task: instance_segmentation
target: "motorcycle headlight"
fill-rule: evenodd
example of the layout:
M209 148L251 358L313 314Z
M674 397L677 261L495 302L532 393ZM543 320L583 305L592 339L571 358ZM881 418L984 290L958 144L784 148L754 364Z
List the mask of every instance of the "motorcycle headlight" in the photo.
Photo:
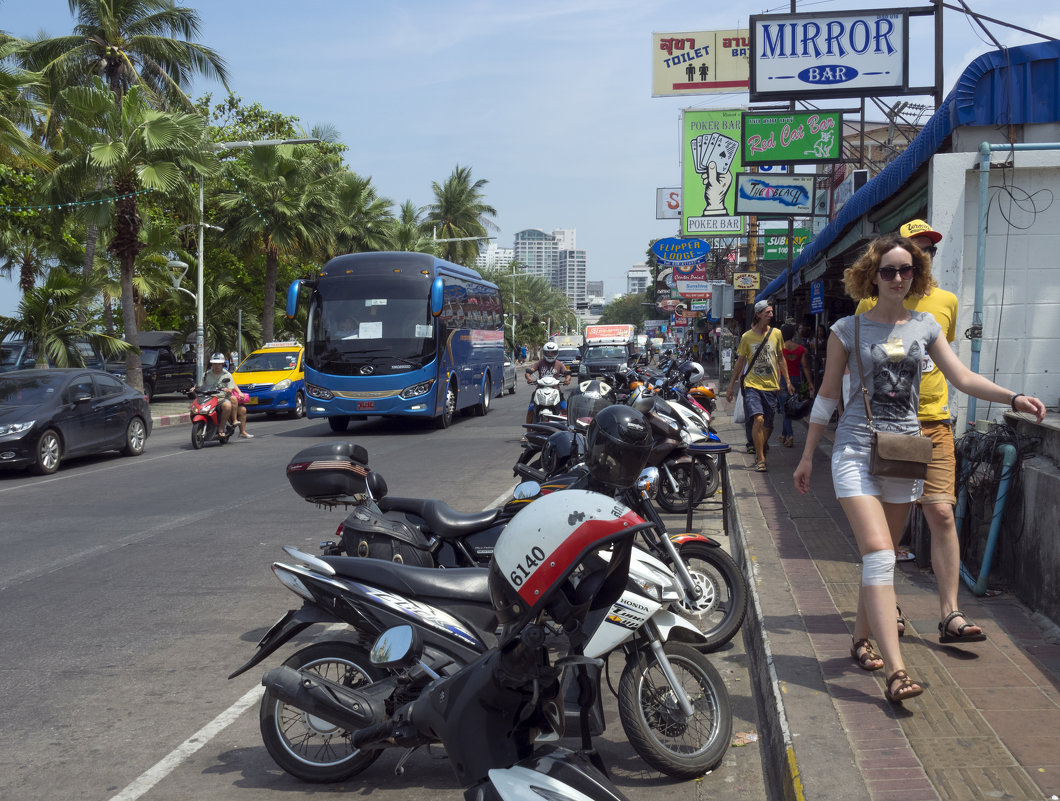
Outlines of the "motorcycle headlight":
M290 379L283 379L275 384L272 388L276 391L282 391L288 389L292 383Z
M433 379L405 388L400 394L401 399L407 399L425 394L430 391L434 383L434 379Z
M0 425L0 436L23 433L29 430L33 427L35 420L22 422Z

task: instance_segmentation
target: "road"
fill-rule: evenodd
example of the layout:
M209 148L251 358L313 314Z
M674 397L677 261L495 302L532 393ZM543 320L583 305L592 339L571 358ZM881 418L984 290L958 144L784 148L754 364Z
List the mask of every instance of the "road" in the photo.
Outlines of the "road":
M333 434L325 421L251 418L254 439L192 451L186 426L156 428L142 457L106 456L74 461L49 478L0 471L0 547L0 640L4 647L0 683L5 715L0 731L0 798L108 801L278 798L297 793L341 789L393 799L462 798L441 752L416 754L400 779L391 773L398 754L390 752L345 787L311 787L281 772L266 754L257 729L260 668L228 682L226 675L245 660L269 625L297 601L270 575L269 563L282 557L281 544L299 545L311 551L333 533L346 512L314 508L291 491L284 474L285 463L301 448L341 438L363 444L395 494L446 498L454 507L473 511L493 503L514 485L510 467L517 453L526 393L497 400L487 418L460 418L445 432L406 420L354 423L344 435ZM675 783L646 769L623 738L609 692L605 690L610 726L598 744L624 793L641 797L747 797L736 788L762 787L756 748L731 749L720 771L699 782ZM734 731L754 730L754 715L740 638L714 662L730 685L737 714ZM321 636L311 628L299 641Z

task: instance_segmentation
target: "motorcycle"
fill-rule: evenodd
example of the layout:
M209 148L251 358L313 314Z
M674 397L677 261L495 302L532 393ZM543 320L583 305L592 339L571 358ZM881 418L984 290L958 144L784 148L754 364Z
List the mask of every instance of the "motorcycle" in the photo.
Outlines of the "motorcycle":
M266 675L260 718L262 737L271 756L286 772L308 781L339 781L367 768L378 752L355 750L351 736L422 691L428 681L468 665L496 643L497 619L484 568L437 570L343 556L313 556L285 546L297 564L275 563L272 571L284 585L304 599L302 609L289 611L263 638L254 657L231 675L236 676L257 664L299 632L317 622L344 622L363 635L376 635L389 626L410 623L425 644L424 671L403 683L372 668L361 643L316 643L300 651ZM632 581L587 634L584 654L595 659L620 649L627 660L617 688L622 726L637 753L656 769L681 778L697 776L719 763L728 747L733 722L723 681L706 658L691 646L702 639L696 627L664 608L679 595L674 578L663 564L635 548L628 559ZM565 501L549 505L582 513L592 506L599 512L603 496L582 491L563 494ZM334 717L328 705L337 698L357 699L341 718ZM329 679L340 688L307 695L306 686ZM593 704L593 732L603 731L602 705ZM526 517L543 514L538 506L536 512L523 511L512 520L525 529ZM629 512L632 533L651 526ZM523 564L522 571L531 576L533 565ZM607 498L607 512L619 506ZM538 559L536 551L530 551L530 563Z
M313 718L351 731L350 745L360 755L394 747L412 750L436 742L443 744L468 800L539 798L620 801L625 797L610 783L584 723L595 696L588 669L600 666L583 645L595 622L611 613L628 578L627 568L637 516L599 495L591 507L568 493L540 498L544 513L512 526L500 542L489 572L488 590L504 626L496 645L454 675L432 677L415 698L390 709L376 703L380 695L352 690L340 683L293 671L293 676L266 674L265 684L290 689L293 703L314 709ZM369 655L374 668L395 670L394 684L418 682L423 674L431 675L413 626L401 626L382 633ZM548 745L563 736L566 719L560 699L564 673L573 673L578 692L583 750L575 752ZM677 698L660 687L661 714L672 730L682 728ZM567 654L553 661L545 632L550 624L569 632ZM600 558L601 550L611 547L610 558Z
M534 408L533 422L539 422L554 419L565 419L565 412L562 407L563 400L560 388L560 380L551 374L537 377L535 384L535 390L532 397Z
M287 467L287 477L293 489L307 501L320 505L345 505L353 509L337 528L334 540L323 544L328 553L372 558L424 567L461 567L486 566L498 539L511 518L538 496L518 494L501 507L473 513L459 512L441 500L390 496L383 476L369 468L367 450L350 442L312 446L296 454ZM741 569L715 539L702 534L687 533L671 538L644 487L661 488L658 470L645 470L634 487L618 493L594 483L588 470L580 463L585 453L584 434L571 432L553 433L541 456L550 474L517 463L517 472L538 484L538 493L547 494L570 489L587 489L610 494L656 525L640 537L643 547L677 576L682 596L673 603L676 612L695 621L704 638L698 647L705 652L717 650L737 634L746 614L747 588ZM347 472L355 469L363 486L350 487Z
M191 434L191 442L194 449L201 449L206 442L215 440L221 445L225 445L235 430L235 426L230 422L225 424L223 434L219 429L219 418L224 397L223 390L211 390L200 387L186 393L190 400Z

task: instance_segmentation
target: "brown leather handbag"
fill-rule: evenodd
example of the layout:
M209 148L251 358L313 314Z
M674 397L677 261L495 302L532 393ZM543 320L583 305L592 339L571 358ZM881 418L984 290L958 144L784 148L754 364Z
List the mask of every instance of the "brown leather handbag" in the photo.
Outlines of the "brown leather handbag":
M855 351L857 359L860 385L870 430L870 452L869 473L874 476L913 479L925 479L928 465L932 458L933 443L931 439L920 434L908 434L878 431L874 423L864 381L859 338L860 319L855 315Z

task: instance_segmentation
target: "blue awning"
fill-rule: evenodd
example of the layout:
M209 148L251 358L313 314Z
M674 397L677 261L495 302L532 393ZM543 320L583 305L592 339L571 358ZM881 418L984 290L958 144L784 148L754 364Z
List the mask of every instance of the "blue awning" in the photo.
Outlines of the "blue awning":
M917 170L935 154L955 128L962 126L995 126L1011 124L1047 123L1060 121L1060 41L1049 41L986 53L971 62L959 78L954 88L907 149L853 195L829 224L803 249L790 268L796 272L813 263L851 226L864 215L897 193ZM756 296L756 300L768 298L786 284L788 272L786 268Z

